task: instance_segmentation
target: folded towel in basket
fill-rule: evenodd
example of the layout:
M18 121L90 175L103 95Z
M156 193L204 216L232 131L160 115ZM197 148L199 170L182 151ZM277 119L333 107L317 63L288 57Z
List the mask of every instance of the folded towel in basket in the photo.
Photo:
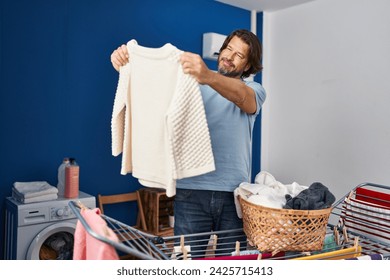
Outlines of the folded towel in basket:
M54 194L57 195L58 191L59 190L55 187L50 185L48 182L44 181L34 181L30 182L16 182L13 184L13 188L18 196L24 198L24 199L46 195Z

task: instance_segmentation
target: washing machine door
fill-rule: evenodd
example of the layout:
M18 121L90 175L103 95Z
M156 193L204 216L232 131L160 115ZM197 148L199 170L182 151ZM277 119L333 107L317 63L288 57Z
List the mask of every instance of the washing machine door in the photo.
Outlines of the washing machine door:
M27 260L41 260L40 254L44 244L48 239L56 235L64 233L70 234L72 237L72 244L68 244L73 250L73 238L76 227L76 223L68 221L69 222L63 222L55 223L43 229L32 241L28 249L26 257Z

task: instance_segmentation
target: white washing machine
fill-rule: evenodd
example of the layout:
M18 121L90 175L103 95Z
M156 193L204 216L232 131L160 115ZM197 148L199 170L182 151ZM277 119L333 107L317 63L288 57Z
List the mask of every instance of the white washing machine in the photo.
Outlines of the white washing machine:
M86 207L93 208L97 207L95 197L80 191L78 198L73 199L59 198L56 200L42 202L23 204L16 201L10 196L6 200L4 259L9 260L19 259L24 260L55 259L72 259L73 253L74 232L76 227L77 218L68 205L70 200L81 201Z

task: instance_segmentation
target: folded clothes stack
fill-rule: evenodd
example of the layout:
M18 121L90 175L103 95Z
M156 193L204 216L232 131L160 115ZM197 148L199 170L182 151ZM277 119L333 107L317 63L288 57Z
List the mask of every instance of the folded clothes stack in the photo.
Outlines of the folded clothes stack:
M12 190L12 197L17 201L21 203L29 203L45 201L54 200L58 199L58 189L45 181L35 181L31 182L14 182Z

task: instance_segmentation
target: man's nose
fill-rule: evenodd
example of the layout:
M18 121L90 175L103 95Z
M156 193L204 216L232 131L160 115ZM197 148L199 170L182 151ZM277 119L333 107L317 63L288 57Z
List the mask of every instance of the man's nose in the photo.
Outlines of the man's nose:
M227 56L227 57L229 60L233 60L235 56L235 54L233 53L229 53Z

